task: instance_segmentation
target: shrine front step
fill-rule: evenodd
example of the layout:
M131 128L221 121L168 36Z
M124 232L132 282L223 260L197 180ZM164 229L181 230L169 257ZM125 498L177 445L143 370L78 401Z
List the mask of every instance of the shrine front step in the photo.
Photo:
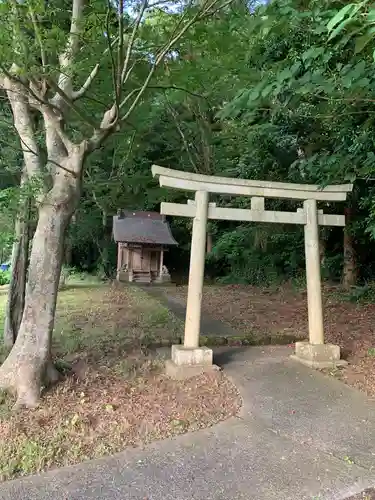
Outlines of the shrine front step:
M152 281L151 272L143 271L133 271L133 277L132 281L135 283L145 283L145 284L153 282Z

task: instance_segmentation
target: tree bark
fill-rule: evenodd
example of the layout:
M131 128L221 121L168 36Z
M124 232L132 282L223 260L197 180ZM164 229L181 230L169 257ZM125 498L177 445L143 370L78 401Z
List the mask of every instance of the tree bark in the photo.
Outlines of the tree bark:
M108 214L106 210L104 210L102 216L103 239L102 243L103 247L102 257L102 266L105 278L110 279L113 275L111 268L110 261L110 249L112 241L112 234L110 229L108 226Z
M352 209L348 207L345 209L346 221L346 226L344 229L344 260L343 265L342 284L345 289L349 289L351 287L356 285L358 277L358 270L354 245L354 239L351 233L350 226L352 215Z
M69 269L67 268L70 268L72 264L72 243L69 237L65 237L64 240L64 246L62 264L62 269L60 275L59 286L59 290L65 288L66 282L69 276Z
M16 339L21 322L24 306L28 264L28 260L30 237L30 199L28 198L24 203L23 210L18 214L15 225L15 241L13 245L11 263L11 277L9 287L4 328L4 345L9 348L12 347Z
M321 232L320 235L319 242L319 246L320 262L321 268L324 268L325 264L326 254L326 241L323 234Z
M39 207L39 217L33 240L30 261L23 316L16 341L8 357L0 369L0 388L14 392L17 396L17 406L35 407L39 402L42 385L46 385L57 380L58 374L52 365L51 350L51 340L53 328L59 282L63 257L65 233L79 197L78 181L71 178L66 173L58 180L45 200Z
M108 227L108 213L106 209L98 200L94 192L93 193L93 198L101 212L102 220L102 234L100 239L96 239L96 245L98 250L99 256L100 261L99 262L98 268L103 277L110 279L112 275L110 263L110 247L112 240L112 234Z
M26 280L30 237L30 197L26 196L26 200L21 200L15 226L15 232L16 240L13 246L11 268L12 275L8 295L8 299L4 329L4 342L9 348L14 344L21 322L24 306ZM40 173L40 158L38 145L34 131L34 120L27 97L23 93L23 86L7 77L5 87L12 110L15 129L19 136L23 153L24 165L21 178L21 190L25 183Z
M71 267L72 265L72 243L70 239L65 242L64 259L64 263L67 267Z
M213 241L212 234L208 228L207 235L206 246L206 250L207 254L211 253L213 248Z

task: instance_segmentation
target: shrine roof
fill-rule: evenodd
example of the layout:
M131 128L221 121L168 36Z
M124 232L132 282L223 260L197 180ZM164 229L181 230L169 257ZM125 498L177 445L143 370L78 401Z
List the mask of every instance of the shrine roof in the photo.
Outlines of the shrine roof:
M172 234L168 223L162 215L156 212L127 211L123 211L118 215L113 217L113 234L115 242L146 244L169 245L178 245Z

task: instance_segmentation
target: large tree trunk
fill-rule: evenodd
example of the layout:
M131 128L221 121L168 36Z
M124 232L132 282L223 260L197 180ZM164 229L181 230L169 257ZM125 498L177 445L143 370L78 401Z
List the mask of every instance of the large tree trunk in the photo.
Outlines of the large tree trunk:
M356 285L358 277L358 270L354 245L354 240L351 232L350 223L352 215L352 208L345 208L346 222L347 225L344 229L344 258L342 280L342 284L345 289L349 289L351 287Z
M51 362L51 338L54 325L54 320L57 296L63 256L65 233L79 196L78 188L69 179L61 180L60 185L55 191L39 208L39 217L33 240L30 261L23 316L16 341L10 354L0 369L0 388L9 390L17 394L17 406L33 407L38 404L42 385L56 381L58 375Z
M71 267L72 263L72 244L70 240L68 241L66 241L64 255L64 263L67 267Z
M102 263L102 268L104 275L104 277L110 279L112 274L110 262L110 248L112 240L112 235L111 231L108 227L108 216L107 211L103 211L102 216L102 228L103 232L102 247L101 257Z
M110 262L110 248L112 241L112 234L108 227L108 215L106 209L102 208L104 207L98 203L95 196L94 197L96 202L102 213L102 232L101 237L95 240L96 245L99 255L98 269L100 278L105 278L110 279L112 276L112 272Z
M29 242L29 238L30 234L28 221L23 221L18 216L15 225L15 241L13 245L11 263L11 277L9 286L7 303L4 328L4 343L6 347L12 347L16 339L21 322L24 306L28 262Z

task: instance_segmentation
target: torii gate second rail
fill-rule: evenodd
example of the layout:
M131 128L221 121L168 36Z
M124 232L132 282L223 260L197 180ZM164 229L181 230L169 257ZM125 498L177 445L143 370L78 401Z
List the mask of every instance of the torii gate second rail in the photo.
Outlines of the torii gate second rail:
M153 176L158 177L160 186L195 192L195 201L189 200L187 204L161 203L161 214L166 215L189 217L193 218L193 223L184 342L183 346L173 346L169 372L179 376L205 369L212 365L212 349L200 348L199 344L207 223L207 219L296 224L304 224L308 308L309 342L297 342L294 358L312 367L329 367L344 363L340 358L340 346L324 343L324 337L318 226L345 226L345 216L326 214L317 209L317 201L344 201L353 188L352 184L333 185L323 188L313 185L258 181L210 176L184 172L153 165L152 170ZM251 197L251 209L242 209L217 207L215 203L209 203L209 193L247 196ZM265 210L264 200L268 197L299 200L303 201L303 207L294 212L273 211Z

